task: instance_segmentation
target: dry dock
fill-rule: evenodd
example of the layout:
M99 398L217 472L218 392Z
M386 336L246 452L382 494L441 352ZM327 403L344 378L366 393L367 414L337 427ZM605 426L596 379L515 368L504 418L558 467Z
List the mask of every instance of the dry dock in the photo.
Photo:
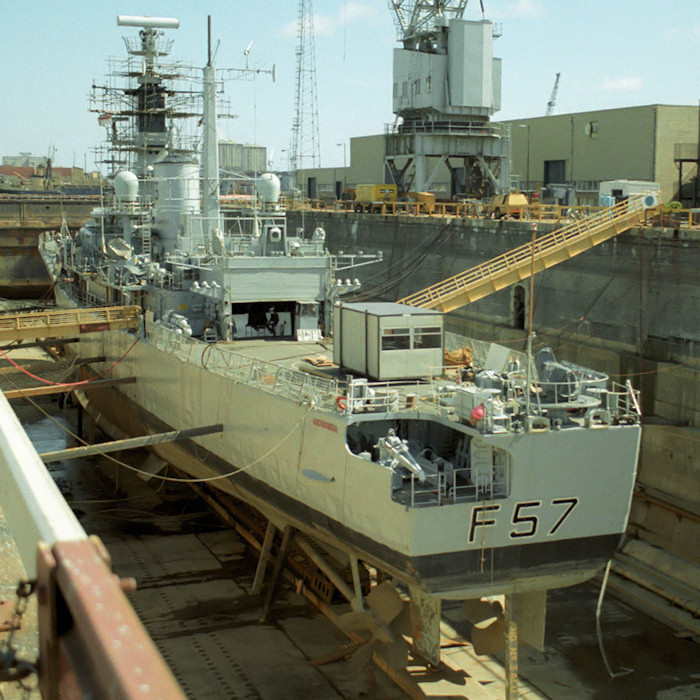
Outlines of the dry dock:
M408 696L375 667L357 669L342 660L315 665L341 649L348 640L287 583L276 597L268 623L259 623L264 597L248 595L255 571L255 557L249 556L244 539L218 521L204 503L183 486L149 484L111 463L84 459L52 465L50 470L87 532L101 536L112 556L114 570L121 576L136 576L139 588L129 598L188 698L303 698L307 700L338 698L400 698ZM700 696L700 656L696 643L677 637L661 625L609 597L605 600L601 620L606 651L613 671L625 674L610 679L601 658L595 631L596 586L589 584L550 592L545 653L521 647L519 697L525 698L689 700ZM460 635L466 626L458 607L444 610L443 667L439 672L410 667L412 681L429 698L501 698L505 696L502 660L476 656ZM75 424L76 408L58 412L57 404L44 399L41 405L58 423L26 403L12 402L40 453L67 444L62 426ZM20 572L7 529L1 525L1 597L12 600ZM34 632L29 612L23 621L21 653L35 659L31 645ZM7 685L1 689L6 699L23 697Z

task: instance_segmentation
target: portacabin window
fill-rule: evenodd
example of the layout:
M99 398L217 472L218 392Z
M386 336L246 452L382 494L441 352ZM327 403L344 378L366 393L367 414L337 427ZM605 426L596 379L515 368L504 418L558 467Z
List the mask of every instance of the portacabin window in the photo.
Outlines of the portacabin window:
M434 327L400 328L386 328L382 329L382 350L400 350L440 348L442 344L442 329L438 326Z
M382 351L397 350L406 350L410 349L410 328L384 328L382 331Z
M442 344L442 329L439 327L417 327L413 329L413 347L416 349L421 349L440 348Z

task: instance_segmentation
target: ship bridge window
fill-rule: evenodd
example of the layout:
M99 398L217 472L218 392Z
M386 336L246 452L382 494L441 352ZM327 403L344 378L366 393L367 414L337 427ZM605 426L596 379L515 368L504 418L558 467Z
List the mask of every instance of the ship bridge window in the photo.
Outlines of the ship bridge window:
M418 327L413 329L414 334L413 339L413 349L438 348L442 347L442 329L439 327L428 327L420 328Z
M382 350L406 350L410 349L410 328L384 328L382 331Z

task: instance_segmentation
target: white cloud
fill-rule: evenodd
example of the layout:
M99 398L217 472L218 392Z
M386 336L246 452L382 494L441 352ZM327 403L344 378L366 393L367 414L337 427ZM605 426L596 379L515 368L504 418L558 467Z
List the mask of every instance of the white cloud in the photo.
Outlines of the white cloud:
M642 86L642 79L638 76L631 76L629 77L605 78L601 84L601 89L605 91L621 91L630 92L639 91Z
M330 15L314 12L313 18L314 36L331 36L346 24L378 18L379 13L376 7L367 3L354 1L350 1L341 6L335 15ZM298 22L290 22L282 28L282 35L287 36L297 36Z
M499 19L503 18L526 17L539 17L545 14L544 6L540 0L515 0L505 7L498 13ZM487 14L489 8L486 7Z
M341 18L346 16L348 21L352 21L377 18L379 17L379 13L376 7L362 2L347 2L339 12Z

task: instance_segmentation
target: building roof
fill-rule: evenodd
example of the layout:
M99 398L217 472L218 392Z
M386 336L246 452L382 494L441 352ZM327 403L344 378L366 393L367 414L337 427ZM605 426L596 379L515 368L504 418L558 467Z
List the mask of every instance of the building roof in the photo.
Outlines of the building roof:
M686 109L691 108L698 109L698 104L680 105L674 105L658 103L644 105L636 105L620 107L614 107L592 110L582 110L574 112L556 113L549 115L535 115L527 117L501 120L496 119L492 120L496 123L512 124L542 119L550 120L559 117L569 117L592 114L613 113L627 111L656 109L660 107L674 109Z
M422 315L442 315L440 311L428 309L390 302L344 302L341 307L356 311L364 312L371 315L382 316L399 316Z
M11 176L17 177L21 179L28 179L35 174L35 168L28 166L14 166L0 165L0 175Z

